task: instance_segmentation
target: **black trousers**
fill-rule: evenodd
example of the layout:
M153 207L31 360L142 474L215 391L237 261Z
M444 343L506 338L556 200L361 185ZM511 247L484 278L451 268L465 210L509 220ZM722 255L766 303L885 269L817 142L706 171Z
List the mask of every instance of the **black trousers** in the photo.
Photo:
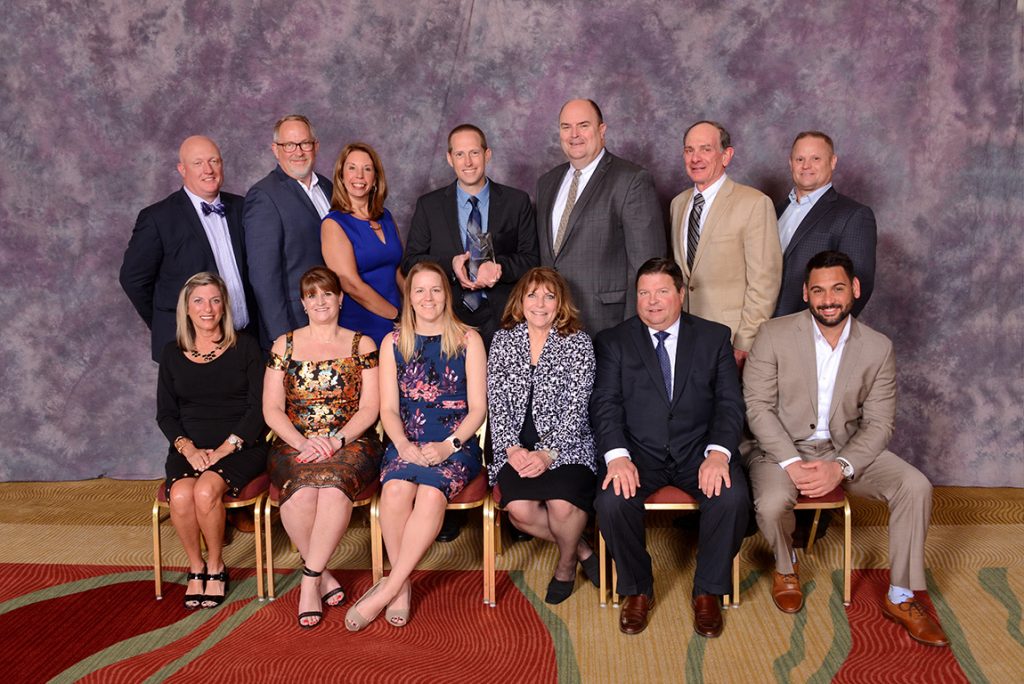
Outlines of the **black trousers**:
M641 485L636 496L627 499L614 493L613 484L603 491L600 487L605 474L599 476L595 506L599 526L617 566L618 580L616 590L621 595L653 594L652 558L646 550L644 501L662 486L672 485L690 494L699 504L700 515L694 594L726 595L732 591L731 573L732 559L740 548L748 521L751 505L746 476L737 453L730 462L731 489L723 487L719 496L707 497L698 488L698 472L703 460L702 455L677 464L667 463L661 468L638 468Z

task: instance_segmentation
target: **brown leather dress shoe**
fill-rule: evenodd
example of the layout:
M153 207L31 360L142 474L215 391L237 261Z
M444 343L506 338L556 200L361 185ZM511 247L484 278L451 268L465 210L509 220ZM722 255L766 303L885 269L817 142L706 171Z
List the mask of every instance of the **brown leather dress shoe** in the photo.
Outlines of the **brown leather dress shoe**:
M713 595L703 594L693 598L694 620L694 630L698 635L708 638L715 638L721 636L723 629L723 621L719 598Z
M620 631L626 634L640 634L647 626L649 613L653 608L655 598L646 596L645 594L625 596L620 611L619 623Z
M793 573L785 574L774 571L771 594L776 607L784 613L792 614L800 611L803 606L803 594L795 565Z
M883 615L887 618L904 626L913 639L924 644L934 646L948 646L948 640L942 628L929 616L920 603L912 599L899 604L894 604L886 597L883 602Z

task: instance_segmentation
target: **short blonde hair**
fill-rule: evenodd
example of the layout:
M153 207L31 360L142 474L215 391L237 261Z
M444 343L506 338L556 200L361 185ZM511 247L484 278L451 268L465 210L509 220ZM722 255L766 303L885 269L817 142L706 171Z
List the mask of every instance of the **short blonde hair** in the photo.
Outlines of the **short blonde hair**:
M437 263L424 261L416 264L411 268L405 279L400 321L398 332L397 348L404 359L408 361L415 351L416 342L415 338L416 316L411 304L412 283L417 274L427 271L437 274L442 284L445 300L442 312L442 354L449 359L457 356L465 347L465 335L471 327L459 320L452 311L452 292L445 273Z
M199 287L210 285L215 285L219 289L223 305L223 313L219 324L221 335L221 344L225 347L229 348L234 346L237 338L233 324L233 319L228 292L225 283L218 275L211 272L199 272L188 279L179 294L176 310L176 339L179 348L184 351L196 351L195 341L196 335L195 328L188 314L188 301L193 291Z

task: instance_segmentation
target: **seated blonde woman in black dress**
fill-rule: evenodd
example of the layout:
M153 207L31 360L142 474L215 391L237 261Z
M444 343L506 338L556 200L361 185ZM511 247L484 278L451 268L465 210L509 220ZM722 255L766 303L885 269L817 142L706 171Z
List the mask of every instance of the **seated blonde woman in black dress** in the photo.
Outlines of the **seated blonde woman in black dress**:
M281 521L304 561L299 601L299 625L304 628L316 627L322 619L322 603L335 607L344 602L345 592L325 566L348 527L355 498L378 477L382 447L373 426L378 416L379 397L376 347L371 338L337 325L342 298L339 277L326 267L315 267L304 273L299 286L309 325L278 338L274 343L264 382L263 408L267 423L277 434L270 450L270 480L280 489Z
M235 334L226 285L217 275L205 272L190 277L179 295L176 314L177 338L164 348L160 363L157 398L157 422L171 443L165 468L171 519L187 555L190 568L184 606L188 609L216 607L223 601L228 588L228 573L222 559L225 517L222 497L229 492L234 496L266 469L265 427L261 409L263 366L259 343L243 334ZM207 544L207 560L202 559L200 534Z
M533 268L522 277L510 295L501 324L492 341L487 372L489 420L493 447L493 461L489 471L490 483L500 485L502 505L517 528L536 537L557 543L560 557L545 598L548 603L559 604L572 594L578 560L592 583L599 584L598 558L581 538L595 493L595 448L588 417L588 404L595 375L595 358L590 337L583 330L565 280L551 268Z
M346 627L353 632L364 628L384 609L386 621L400 628L408 623L412 589L409 577L438 534L447 503L481 472L480 448L475 433L486 417L486 355L481 335L458 320L451 310L451 293L444 271L434 262L421 262L412 267L405 281L400 329L385 337L381 349L381 421L392 442L385 454L381 474L380 524L392 572L373 587L346 613Z

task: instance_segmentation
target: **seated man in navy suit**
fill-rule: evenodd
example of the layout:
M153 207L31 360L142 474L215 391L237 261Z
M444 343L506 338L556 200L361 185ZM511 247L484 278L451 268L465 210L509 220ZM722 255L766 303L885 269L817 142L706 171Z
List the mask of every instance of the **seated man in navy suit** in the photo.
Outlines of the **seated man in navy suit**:
M312 126L306 117L294 114L283 117L275 124L271 150L279 165L250 189L245 198L243 219L249 260L249 275L261 313L261 346L267 351L280 335L306 325L308 321L302 307L298 281L309 268L324 265L321 246L321 221L330 209L333 186L329 178L316 174L314 168L319 144Z
M164 347L176 336L175 312L180 291L187 279L198 272L209 271L219 274L227 284L235 327L255 333L256 323L255 301L246 277L246 255L242 224L242 197L221 191L223 180L223 161L217 145L206 136L190 136L180 145L177 169L183 180L183 187L159 202L143 209L140 213L124 256L119 278L122 287L151 332L152 359L158 362Z
M701 637L719 637L723 628L719 597L731 592L731 565L743 539L750 511L749 491L738 453L745 410L729 328L682 312L685 291L682 270L672 259L654 258L641 265L636 279L637 315L598 335L596 340L597 372L589 411L600 461L607 466L595 503L600 528L618 568L617 593L625 596L620 615L620 631L632 635L644 630L654 601L651 560L644 543L644 501L662 486L674 485L697 499L701 511L693 593L694 629Z
M419 197L408 236L402 268L406 274L415 263L425 260L437 261L447 273L453 289L453 310L460 319L478 329L487 346L499 324L510 292L521 276L539 263L534 214L528 193L495 182L487 177L486 168L492 153L482 130L471 124L463 124L453 128L448 137L447 161L455 173L456 181ZM471 233L481 233L488 236L493 247L493 259L480 265L478 273L469 267Z

